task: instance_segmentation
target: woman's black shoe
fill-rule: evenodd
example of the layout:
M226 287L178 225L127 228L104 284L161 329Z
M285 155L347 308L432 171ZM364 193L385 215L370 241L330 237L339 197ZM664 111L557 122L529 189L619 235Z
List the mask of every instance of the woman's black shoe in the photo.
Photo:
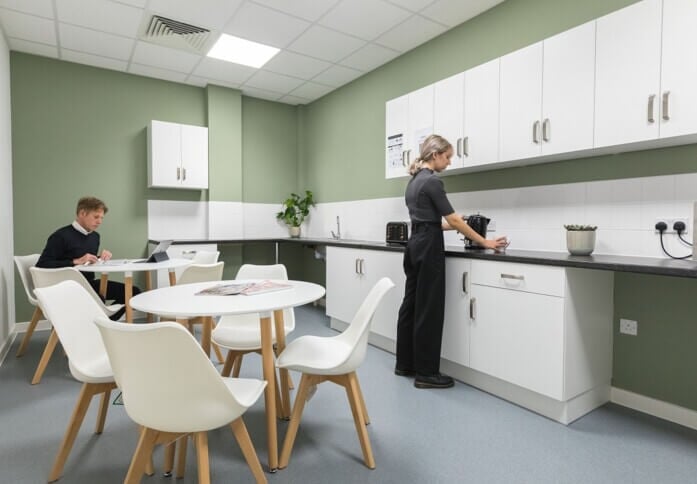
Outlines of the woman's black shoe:
M415 376L415 372L413 370L409 369L405 369L395 368L394 372L396 376L401 376L410 377Z
M417 375L415 379L414 386L417 388L449 388L454 386L454 382L452 378L446 375L438 374L433 375Z

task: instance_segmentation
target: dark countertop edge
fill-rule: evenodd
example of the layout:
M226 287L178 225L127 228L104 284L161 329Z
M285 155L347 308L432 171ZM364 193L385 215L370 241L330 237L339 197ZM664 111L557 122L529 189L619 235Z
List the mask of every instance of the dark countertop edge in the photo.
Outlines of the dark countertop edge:
M697 260L677 260L630 256L607 255L573 256L563 252L532 251L524 250L509 250L497 253L489 250L483 251L466 250L462 247L450 245L445 248L447 257L459 257L477 260L486 260L589 269L691 278L697 278ZM280 238L201 240L176 240L172 244L235 244L268 242L281 243L293 243L311 246L320 245L362 249L403 252L403 245L372 241L323 238L287 238ZM148 240L156 244L159 240Z

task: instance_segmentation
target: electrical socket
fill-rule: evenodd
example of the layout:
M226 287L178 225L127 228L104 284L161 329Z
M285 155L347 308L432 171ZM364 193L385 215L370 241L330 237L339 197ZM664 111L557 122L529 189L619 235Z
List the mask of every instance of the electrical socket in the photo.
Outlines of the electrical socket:
M638 322L634 320L624 319L620 319L620 323L619 330L621 334L624 334L636 336L638 331Z
M664 222L668 228L662 233L667 234L676 234L676 232L673 228L674 222L680 221L684 223L686 228L682 233L683 237L690 232L689 219L687 218L670 218L665 217L661 218L656 218L653 225L654 231L658 235L659 231L655 229L655 225L660 222Z

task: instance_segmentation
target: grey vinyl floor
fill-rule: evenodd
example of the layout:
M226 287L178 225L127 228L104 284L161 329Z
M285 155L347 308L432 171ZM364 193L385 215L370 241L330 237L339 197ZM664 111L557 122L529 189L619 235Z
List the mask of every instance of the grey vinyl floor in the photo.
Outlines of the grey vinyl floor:
M566 427L462 383L449 390L416 390L411 379L393 376L394 356L371 346L359 376L372 422L368 428L378 468L369 471L363 464L348 403L342 389L329 383L321 385L313 398L307 404L289 467L267 476L268 483L556 483L697 483L697 432L609 403ZM36 333L25 357L15 359L17 340L0 368L0 484L44 483L81 387L70 376L66 359L57 351L40 385L31 386L29 382L49 333ZM136 443L137 431L120 404L110 406L103 435L93 435L97 403L92 405L59 482L85 484L122 482ZM208 434L212 483L254 482L229 428L222 428ZM333 335L322 310L308 306L296 309L297 327L290 340L304 334ZM264 469L267 458L263 397L243 416ZM142 479L144 483L196 483L194 450L190 447L185 479L164 478L159 471L162 461L161 450L155 454L156 475ZM261 361L254 355L245 358L241 376L259 377ZM279 441L284 436L287 423L279 421Z

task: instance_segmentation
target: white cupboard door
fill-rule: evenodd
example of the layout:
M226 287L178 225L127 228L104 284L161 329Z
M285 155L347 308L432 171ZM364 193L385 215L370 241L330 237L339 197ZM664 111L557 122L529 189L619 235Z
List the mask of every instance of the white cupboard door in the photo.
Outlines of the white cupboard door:
M363 282L365 286L364 292L365 296L382 277L389 277L395 285L384 297L380 303L374 315L371 328L372 332L396 342L398 313L404 296L405 276L403 269L403 252L396 252L365 250L363 254L364 263L363 268L365 278Z
M463 161L464 167L493 163L499 160L499 71L500 61L499 58L465 71Z
M157 121L152 120L150 124L150 131L148 134L150 160L148 166L150 176L148 187L172 187L179 188L181 183L181 133L180 124Z
M539 156L541 151L542 135L541 117L542 95L542 42L532 45L501 57L500 96L500 157L501 161L520 159Z
M205 127L186 125L181 125L181 156L182 160L181 173L181 180L182 186L187 188L208 189L208 129Z
M428 135L433 134L434 114L434 86L430 85L409 93L409 144L406 159L408 165L419 157L421 144Z
M434 121L433 132L442 136L452 144L454 154L447 169L463 168L463 124L464 92L464 73L460 73L435 83L434 90Z
M446 288L444 325L443 330L441 356L450 361L469 367L470 334L469 301L471 264L468 260L456 258L446 258Z
M505 374L504 370L505 364L507 342L506 323L500 318L501 306L504 302L500 300L502 290L486 286L471 285L470 303L471 307L470 332L470 368L498 378L503 378Z
M590 22L544 40L543 84L541 142L543 155L575 151L593 148L593 127L595 67L595 22Z
M596 58L595 133L594 138L596 148L653 139L657 138L658 134L661 101L659 92L661 43L661 0L644 0L597 19Z
M697 3L693 0L664 0L663 7L662 66L660 100L660 134L661 138L697 133L697 63L694 58L697 53Z
M409 96L405 95L398 98L386 102L386 154L385 177L392 178L407 175L406 151L408 143L407 138L409 126L408 118L409 114Z
M326 266L326 315L347 323L351 321L364 297L362 279L359 273L362 254L360 250L335 247L327 247Z

